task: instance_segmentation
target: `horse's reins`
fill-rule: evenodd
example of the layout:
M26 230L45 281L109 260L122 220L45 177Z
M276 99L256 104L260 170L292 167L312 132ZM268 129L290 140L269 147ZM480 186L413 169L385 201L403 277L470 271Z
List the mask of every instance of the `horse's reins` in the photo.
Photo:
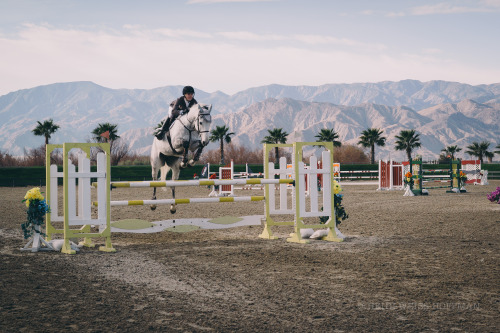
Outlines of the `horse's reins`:
M204 133L209 133L209 131L200 131L200 118L205 115L207 115L208 114L200 113L197 118L197 126L195 125L192 130L183 123L181 118L178 119L179 121L189 133L189 141L187 142L191 143L191 133L194 131L196 131L201 134Z
M182 118L177 119L182 125L189 133L188 148L191 144L192 132L196 131L201 134L202 133L209 133L209 131L200 131L200 117L208 114L200 113L197 118L197 128L196 130L196 125L194 125L193 129L192 129L187 126L182 122ZM173 152L177 154L181 154L178 152L174 149L169 135L167 138L170 146Z

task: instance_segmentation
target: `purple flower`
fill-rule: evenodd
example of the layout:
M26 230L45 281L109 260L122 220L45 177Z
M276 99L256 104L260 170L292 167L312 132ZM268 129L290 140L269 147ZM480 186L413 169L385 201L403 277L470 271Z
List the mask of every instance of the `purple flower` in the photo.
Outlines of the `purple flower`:
M500 204L500 187L497 187L496 190L487 195L488 200L492 202L496 202Z

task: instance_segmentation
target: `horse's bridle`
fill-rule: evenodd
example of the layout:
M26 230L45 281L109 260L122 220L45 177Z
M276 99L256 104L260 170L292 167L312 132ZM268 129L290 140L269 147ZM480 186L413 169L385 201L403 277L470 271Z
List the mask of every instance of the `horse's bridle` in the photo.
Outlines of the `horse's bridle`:
M200 134L204 133L208 133L211 131L201 131L200 129L201 125L200 122L200 118L204 116L210 115L210 113L199 113L196 120L196 124L192 127L194 128L192 129L188 127L183 123L181 118L178 119L179 121L189 133L189 144L191 141L191 137L192 137L191 133L194 131L196 131Z

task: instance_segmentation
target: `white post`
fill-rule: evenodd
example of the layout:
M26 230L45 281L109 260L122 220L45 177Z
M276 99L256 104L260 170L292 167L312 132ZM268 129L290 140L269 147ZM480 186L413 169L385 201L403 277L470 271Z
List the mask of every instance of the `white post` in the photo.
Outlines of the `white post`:
M394 189L393 176L393 163L392 159L390 160L389 161L389 190L393 190Z
M76 170L75 165L72 164L71 160L68 159L68 199L67 197L68 211L69 223L71 226L71 222L76 220L76 204L77 206L76 197Z
M383 190L382 189L382 178L381 167L382 161L380 158L379 162L378 171L379 178L378 176L379 180L378 181L378 187L377 191Z
M106 177L98 177L97 180L98 186L97 190L98 210L98 215L97 219L98 219L97 223L99 224L99 231L102 232L107 226L107 191L110 191L106 187ZM105 153L97 153L97 170L98 174L102 174L102 173L106 174L107 170L107 159Z

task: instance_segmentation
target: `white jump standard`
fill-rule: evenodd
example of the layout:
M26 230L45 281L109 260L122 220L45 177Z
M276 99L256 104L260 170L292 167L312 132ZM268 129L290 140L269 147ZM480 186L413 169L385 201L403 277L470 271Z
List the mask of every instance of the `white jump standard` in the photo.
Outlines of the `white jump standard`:
M301 238L300 229L327 229L328 234L323 240L342 242L335 232L336 222L332 189L333 175L332 169L333 151L333 143L312 142L289 145L264 145L265 159L265 178L239 179L191 180L120 182L110 182L110 153L109 144L87 144L69 143L47 146L47 165L50 165L50 153L57 148L63 148L63 172L58 172L56 165L47 168L47 201L54 213L47 215L47 237L49 241L53 234L62 233L64 238L63 253L72 254L76 252L70 248L70 238L85 238L83 245L92 246L90 239L94 237L104 237L106 241L105 246L99 247L101 251L114 252L111 242L110 211L112 206L131 206L168 204L172 205L183 204L244 202L265 201L265 229L259 237L267 239L276 239L271 232L271 226L290 225L295 226L295 231L287 241L301 243L310 242ZM135 200L111 201L111 188L162 187L224 185L247 185L259 184L265 186L265 196L221 197L189 198L185 199ZM303 162L302 151L304 146L318 146L323 145L326 149L322 154L322 168L306 169ZM286 147L293 148L292 161L292 168L287 168L286 159L282 157L279 166L276 170L273 163L269 162L269 151L276 147ZM58 216L57 185L61 177L64 183L63 216ZM305 187L306 176L313 184L317 182L318 174L324 178L321 198L317 186L311 186L309 197L306 200ZM97 172L91 172L89 156L92 146L104 151L97 154ZM78 173L68 158L69 151L75 148L81 149L85 153L78 156ZM303 217L328 217L326 224L304 224ZM294 215L294 221L277 222L270 215ZM98 179L92 184L97 190L97 201L91 202L91 179ZM51 224L58 221L64 222L64 229L57 229ZM91 206L97 207L97 218L92 217ZM99 232L91 232L91 225L99 226ZM313 155L309 162L315 166L318 160ZM292 207L288 207L288 200L291 195ZM76 225L84 226L80 229L69 228ZM287 190L291 184L293 191ZM279 175L279 179L275 179L275 175ZM78 183L78 193L75 187Z
M105 238L105 246L101 246L98 250L108 252L116 252L111 243L110 208L110 144L94 143L65 143L61 144L50 144L46 146L46 195L47 203L51 208L51 213L46 214L46 228L47 240L51 240L54 234L63 234L64 241L61 252L69 254L77 253L71 247L70 238L85 238L81 245L89 247L94 247L91 238ZM102 203L97 210L97 218L92 217L91 206L91 178L96 178L99 185L97 192L97 200ZM56 165L50 165L50 157L52 150L63 148L63 171L59 172ZM90 150L94 147L103 151L97 154L97 172L92 172L90 166ZM58 179L63 179L63 215L58 214ZM85 152L78 155L78 172L69 159L69 153L72 148L77 148ZM63 229L57 229L52 222L63 222ZM91 225L98 226L99 232L91 232ZM79 230L73 227L81 226ZM78 190L75 188L78 181Z

